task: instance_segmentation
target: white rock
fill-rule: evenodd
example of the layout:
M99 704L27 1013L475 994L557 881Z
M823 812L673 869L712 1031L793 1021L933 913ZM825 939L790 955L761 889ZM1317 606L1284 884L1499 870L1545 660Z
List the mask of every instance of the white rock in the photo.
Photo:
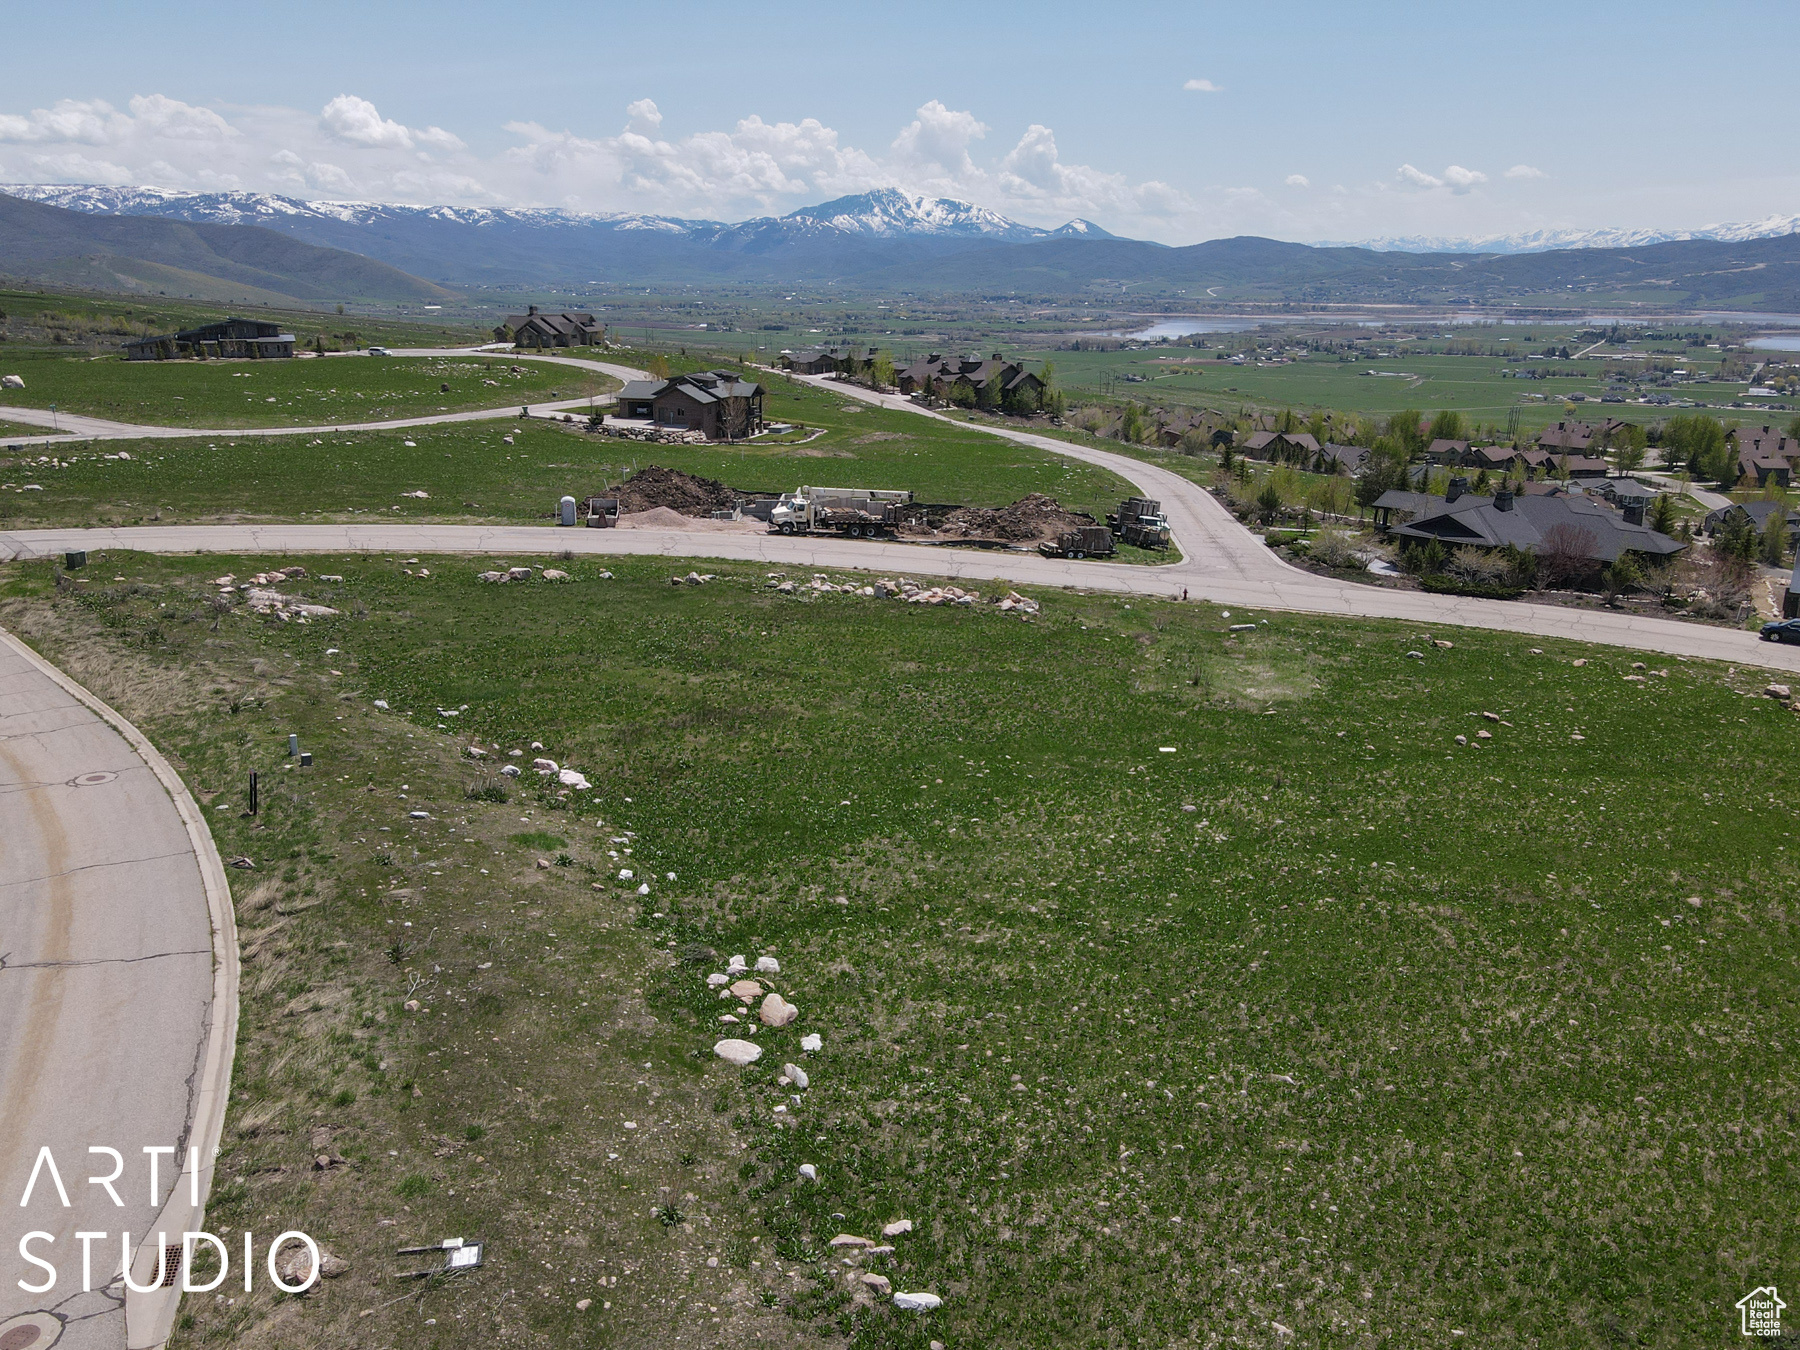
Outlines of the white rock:
M471 746L466 747L466 752L471 758L482 759L487 757L487 751L477 746Z
M799 1008L787 1001L779 993L770 993L764 999L760 1007L759 1015L763 1023L771 1027L784 1027L791 1024L799 1016Z
M711 973L706 978L709 987L718 987L727 984L729 980L728 976L722 973Z
M828 1245L834 1249L842 1249L847 1248L862 1249L871 1247L875 1245L871 1240L860 1236L844 1233L840 1233L832 1238Z
M814 1052L821 1050L823 1043L822 1036L818 1033L810 1033L801 1039L801 1047L803 1051Z
M739 1039L724 1039L715 1044L715 1053L718 1057L741 1067L753 1063L762 1056L762 1048L753 1042Z
M409 813L410 818L421 820L430 818L429 812L422 810L414 810Z
M917 1311L921 1312L933 1310L941 1306L942 1301L939 1296L926 1292L913 1293L901 1292L893 1295L894 1306L904 1311Z
M756 972L763 973L776 974L780 973L780 963L774 956L760 956L755 965Z
M618 875L620 880L628 881L634 879L634 872L629 868L621 868Z
M735 974L740 973L748 969L746 958L742 955L733 955L728 962L728 972Z
M560 569L546 569L540 574L543 581L560 582L570 580L570 574Z
M379 710L387 710L389 707L388 701L382 699L378 699L373 701L373 706Z
M518 581L529 580L533 575L533 569L526 567L515 567L508 569L505 579L511 581Z
M783 1072L787 1079L795 1086L803 1090L810 1087L809 1077L803 1069L792 1063L784 1064Z
M517 765L511 764L507 764L502 767L500 771L503 776L514 778L520 776L521 770Z
M882 1230L882 1236L892 1238L913 1231L913 1222L909 1219L900 1219L885 1225Z
M862 1272L858 1278L861 1283L869 1287L874 1293L885 1296L891 1292L891 1283L887 1277L873 1272Z
M817 1168L814 1164L801 1164L798 1170L799 1176L808 1181L816 1182L818 1178Z
M539 757L533 759L533 767L541 774L548 775L558 773L560 769L558 762L547 758Z
M650 891L650 887L646 882L639 885L637 890L637 894L642 895L648 895Z
M558 781L565 786L582 791L589 790L590 784L583 774L575 770L564 768L558 772Z
M764 992L763 986L757 980L745 978L735 981L729 986L728 993L746 1002L752 1001Z

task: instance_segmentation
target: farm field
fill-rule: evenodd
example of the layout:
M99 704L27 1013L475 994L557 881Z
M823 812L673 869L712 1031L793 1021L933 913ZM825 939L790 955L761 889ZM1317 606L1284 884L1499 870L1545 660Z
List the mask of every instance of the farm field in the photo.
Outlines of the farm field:
M614 378L576 368L496 358L391 358L348 355L309 359L140 362L13 352L4 355L4 370L24 378L25 388L0 391L0 418L8 405L41 408L54 404L61 411L149 425L236 428L325 425L396 419L610 393L619 387Z
M997 506L1038 491L1101 518L1133 489L1105 470L913 415L881 410L777 377L768 381L770 419L805 422L807 428L779 442L732 446L657 445L591 434L544 420L499 420L336 435L129 441L51 447L1 459L0 522L9 528L76 523L136 524L153 519L367 520L371 513L404 520L531 520L548 518L561 494L589 495L652 463L757 490L791 490L804 483L910 488L924 501Z
M1511 369L1502 358L1423 353L1347 363L1332 355L1305 356L1282 364L1235 366L1187 348L1170 347L1111 352L1029 352L1019 356L1034 368L1047 359L1055 362L1058 382L1074 399L1105 391L1110 398L1201 405L1230 412L1246 407L1334 410L1384 416L1409 407L1428 413L1451 408L1482 424L1503 427L1516 407L1524 430L1534 430L1570 416L1592 419L1604 416L1639 422L1660 421L1679 409L1630 403L1601 404L1604 387L1599 363L1553 363L1576 373L1539 380L1504 379L1500 372ZM1698 381L1679 390L1679 395L1719 407L1744 398L1744 386ZM1793 414L1748 407L1723 410L1728 421L1789 420ZM1572 414L1564 406L1569 394L1585 395ZM1147 375L1146 383L1121 383L1124 375Z
M207 579L284 560L111 555L60 586L47 563L0 567L0 616L144 727L195 787L234 872L245 961L244 1030L212 1219L228 1229L277 1212L351 1261L351 1273L304 1302L191 1300L178 1344L350 1344L537 1344L796 1343L832 1331L867 1345L1390 1344L1693 1345L1735 1334L1734 1300L1796 1274L1780 1194L1795 1165L1794 714L1760 695L1761 678L1675 661L1629 683L1631 654L1461 630L1447 649L1421 629L1044 592L1039 618L769 592L762 570L707 562L711 584L670 588L677 560L574 561L569 585L480 586L473 560L317 558L284 590L343 612L302 626L219 606ZM728 1007L705 982L731 953L780 958L770 982L801 1009L746 1071L712 1056ZM852 1301L831 1237L912 1219L882 1273L946 1301L924 1319ZM393 1247L455 1231L489 1242L481 1275L392 1298ZM532 743L594 784L566 799L530 771L509 786L492 769ZM264 814L240 816L248 769L264 773ZM283 767L290 731L316 756L310 771ZM777 1083L785 1062L805 1063L805 1092Z

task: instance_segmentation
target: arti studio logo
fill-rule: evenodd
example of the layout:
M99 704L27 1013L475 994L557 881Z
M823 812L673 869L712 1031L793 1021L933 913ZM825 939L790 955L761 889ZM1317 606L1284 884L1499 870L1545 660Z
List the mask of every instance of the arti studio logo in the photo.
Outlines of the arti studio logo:
M1786 1305L1779 1297L1775 1285L1754 1289L1734 1305L1740 1310L1742 1335L1747 1336L1777 1338L1781 1336L1780 1314Z

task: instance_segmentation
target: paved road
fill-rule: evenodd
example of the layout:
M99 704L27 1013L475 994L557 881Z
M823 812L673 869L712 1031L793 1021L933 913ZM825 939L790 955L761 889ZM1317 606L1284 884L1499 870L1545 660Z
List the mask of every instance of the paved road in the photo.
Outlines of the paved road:
M7 445L42 445L91 440L281 436L330 434L336 432L401 430L414 427L515 417L520 406L528 406L532 416L540 417L612 402L608 396L474 410L401 419L324 425L206 429L126 423L64 412L0 405L0 420L44 427L59 427L61 432L49 436L0 438ZM622 381L645 378L647 373L614 364L579 358L505 353L506 359L557 364L609 375ZM395 357L459 357L475 354L465 349L389 349ZM325 359L369 359L353 353L333 354Z
M460 552L524 556L570 549L583 553L711 557L762 562L774 567L862 568L955 579L991 580L1209 600L1236 606L1501 630L1800 672L1800 650L1759 642L1751 633L1629 614L1432 595L1334 581L1285 564L1208 492L1177 474L1129 456L1027 432L955 422L966 427L1109 469L1161 502L1183 556L1167 567L1138 567L909 545L673 531L561 531L536 528L420 525L182 526L0 532L0 558L54 555L73 548L266 553L363 551ZM796 377L837 395L915 415L953 421L905 399L818 377ZM573 358L539 357L603 371L621 379L644 378L643 372ZM415 348L410 355L456 355L454 351Z
M1612 612L1431 595L1337 582L1283 566L1258 543L1243 553L1206 538L1180 562L1160 567L1044 559L1033 554L752 533L503 526L375 524L180 525L0 532L0 559L55 556L73 548L131 550L169 554L220 552L270 556L309 553L468 554L520 559L568 550L583 555L652 555L744 561L794 573L817 570L862 571L981 583L1004 582L1178 599L1183 595L1260 613L1287 611L1411 621L1423 631L1451 627L1484 628L1800 672L1800 649L1759 642L1753 633ZM1203 512L1205 499L1188 509Z
M149 1284L156 1232L198 1228L186 1178L175 1179L190 1142L202 1151L202 1199L223 1117L236 1025L236 940L222 868L195 805L165 762L132 730L0 629L0 1115L0 1325L0 1346L116 1347L161 1345L175 1312L172 1294L127 1295L120 1282L124 1232L131 1233L136 1278ZM35 1295L17 1282L42 1283L42 1272L18 1258L20 1238L35 1229L55 1238L32 1247L59 1270L55 1289ZM48 1145L71 1203L64 1209L48 1172L40 1176L28 1207L19 1206L40 1149ZM123 1208L86 1179L109 1174L113 1163L92 1147L118 1149L126 1166L116 1185ZM108 1234L93 1246L95 1292L83 1293L80 1230ZM175 1148L160 1160L160 1196L151 1204L148 1145Z

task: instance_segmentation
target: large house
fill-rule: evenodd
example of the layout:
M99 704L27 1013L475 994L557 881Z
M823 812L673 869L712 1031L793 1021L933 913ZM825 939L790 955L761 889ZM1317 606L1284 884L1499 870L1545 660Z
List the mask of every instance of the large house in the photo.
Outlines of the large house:
M1309 467L1318 461L1322 447L1311 433L1298 432L1258 431L1246 437L1240 448L1245 456L1269 461L1297 463Z
M1738 427L1727 433L1727 443L1737 452L1737 465L1739 480L1753 479L1757 487L1768 487L1771 483L1784 488L1789 486L1795 461L1800 459L1800 442L1768 426L1758 429Z
M129 360L158 360L182 357L209 358L273 358L294 357L296 336L280 332L280 325L251 319L228 318L223 321L168 335L139 339L124 344L125 358Z
M618 417L647 420L665 429L702 432L710 441L745 438L763 430L764 388L726 369L680 375L666 380L631 381L624 385L617 397Z
M1545 429L1538 438L1539 448L1556 453L1584 453L1604 445L1628 424L1618 419L1604 419L1601 423L1594 424L1578 421L1560 421Z
M1778 512L1782 514L1785 530L1790 541L1800 538L1800 514L1780 503L1772 501L1752 501L1731 504L1708 513L1702 523L1703 532L1709 537L1733 522L1747 525L1760 536L1767 527L1769 519Z
M1610 564L1626 552L1661 558L1682 551L1687 545L1645 526L1642 505L1618 510L1587 494L1517 495L1504 489L1490 496L1468 493L1458 478L1444 497L1397 491L1386 492L1375 504L1378 524L1403 540L1439 542L1448 548L1466 546L1492 550L1510 546L1542 554L1557 548L1578 550L1592 564ZM1411 516L1403 523L1391 523L1395 510Z
M998 388L1001 401L1025 401L1034 405L1045 389L1039 377L1025 370L1021 364L1006 361L1001 353L995 352L986 360L964 357L947 359L936 353L916 362L897 372L896 380L903 395L923 392L942 400L981 402L983 389Z
M504 342L510 340L520 348L534 348L584 346L604 343L606 330L591 313L566 311L552 314L540 311L536 305L530 305L526 314L508 316L503 325L495 330L495 341Z
M851 349L820 347L795 351L781 353L780 362L783 369L811 375L829 374L854 368L859 369L873 362L879 356L879 349L871 347L861 352Z

